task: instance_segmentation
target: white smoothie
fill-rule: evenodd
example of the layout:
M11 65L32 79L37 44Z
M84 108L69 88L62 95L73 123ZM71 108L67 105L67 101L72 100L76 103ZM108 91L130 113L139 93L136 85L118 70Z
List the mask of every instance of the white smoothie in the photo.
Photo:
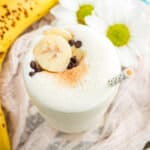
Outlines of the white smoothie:
M114 47L112 45L106 38L87 27L79 25L74 25L76 26L66 27L67 30L73 34L74 40L78 40L82 42L82 46L81 49L85 52L85 56L83 62L76 67L70 70L67 70L63 72L55 73L44 71L37 73L33 76L29 76L29 72L33 69L30 66L31 61L35 60L35 57L33 51L39 42L44 36L43 31L51 29L51 27L46 27L42 28L37 32L37 36L33 39L29 39L30 42L27 48L27 52L24 59L24 64L23 68L25 84L30 97L33 102L39 109L39 110L48 121L52 127L56 128L62 131L71 133L84 131L95 125L99 123L100 125L100 116L107 108L112 101L118 90L118 85L113 87L109 87L107 83L109 79L121 73L121 69L117 54Z

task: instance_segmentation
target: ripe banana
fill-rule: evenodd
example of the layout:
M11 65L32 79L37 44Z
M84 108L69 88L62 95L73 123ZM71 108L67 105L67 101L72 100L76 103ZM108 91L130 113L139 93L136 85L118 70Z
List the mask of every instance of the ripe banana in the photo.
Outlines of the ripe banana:
M44 37L36 46L33 51L36 60L42 68L48 71L53 72L61 72L65 71L70 61L71 55L72 57L72 52L71 48L66 39L59 35L54 34L50 34L46 36L44 36ZM68 33L67 34L68 36Z
M10 150L11 148L8 135L7 131L6 126L4 115L4 114L2 110L1 105L0 108L0 150Z
M45 31L44 34L47 35L53 34L62 36L63 38L69 41L69 40L73 38L73 35L68 31L64 29L52 28L54 29L48 30L50 31Z
M56 4L58 0L0 0L0 72L1 70L2 64L5 57L7 53L8 49L13 42L17 37L20 34L29 26L46 14L52 6Z

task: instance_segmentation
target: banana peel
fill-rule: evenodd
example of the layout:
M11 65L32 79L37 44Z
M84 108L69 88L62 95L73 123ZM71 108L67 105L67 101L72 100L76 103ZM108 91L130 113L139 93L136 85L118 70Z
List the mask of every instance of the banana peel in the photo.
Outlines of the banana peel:
M7 128L4 115L1 105L0 107L0 150L11 150L11 148L8 134L7 129Z
M52 7L59 1L57 0L0 0L0 73L1 71L3 62L7 54L9 48L14 41L25 29L38 20L46 14L49 10ZM7 128L3 111L0 104L0 150L11 150L11 147L7 130Z
M4 60L9 48L14 41L25 29L38 20L42 17L47 13L48 13L49 9L53 7L58 1L59 0L0 0L0 72L2 68L2 64Z

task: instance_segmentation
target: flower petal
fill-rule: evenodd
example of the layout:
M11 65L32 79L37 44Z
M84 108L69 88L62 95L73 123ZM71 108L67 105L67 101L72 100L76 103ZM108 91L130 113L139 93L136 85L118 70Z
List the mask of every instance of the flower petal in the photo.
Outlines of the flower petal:
M79 6L79 3L75 0L59 0L60 4L65 8L69 10L73 10L72 11L76 12Z
M120 60L121 65L127 67L134 67L132 66L136 67L137 66L137 62L136 55L133 55L131 51L128 47L125 47L117 49L118 55L118 56Z
M112 13L112 10L114 10L110 8L114 6L113 1L109 1L107 0L103 1L99 0L100 1L96 1L95 12L99 17L104 19L106 23L107 22L110 22L110 20L114 19L114 13Z
M94 15L90 16L89 16L85 18L85 20L86 24L96 30L101 33L104 33L105 34L107 27L107 26L104 21Z
M74 13L73 12L66 9L60 5L55 6L52 10L51 8L51 12L55 17L57 21L57 22L61 22L69 24L76 24L77 20L76 22L76 17Z
M150 24L149 20L144 19L141 15L138 15L132 18L131 16L128 20L128 25L131 31L133 37L144 38L146 35L148 39L148 37L150 34ZM134 19L137 18L139 19Z
M124 0L115 0L115 2L111 0L107 0L103 1L104 0L97 0L95 6L96 6L95 11L98 15L99 17L104 18L107 23L110 24L122 22L124 22L127 15L128 18L132 13L131 12L134 7L135 7L132 2L132 0L127 0L125 3Z
M149 46L150 42L149 44L149 39L146 38L142 39L144 38L139 38L133 39L133 37L129 43L129 47L131 50L133 54L140 56L147 52L148 51L150 51L149 48L150 44Z
M79 5L87 4L91 4L94 5L95 1L96 0L75 0L78 1Z

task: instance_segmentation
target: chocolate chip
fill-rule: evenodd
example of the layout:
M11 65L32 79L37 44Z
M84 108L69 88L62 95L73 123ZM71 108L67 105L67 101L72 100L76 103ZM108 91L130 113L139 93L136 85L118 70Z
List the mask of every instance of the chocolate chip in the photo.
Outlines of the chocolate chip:
M79 64L77 59L76 56L73 56L70 60L70 62L67 68L67 69L71 69L77 66L79 65L77 64Z
M33 70L34 69L36 68L36 62L35 61L31 61L30 66Z
M34 61L31 61L30 66L34 71L35 72L31 71L33 72L29 72L29 76L31 76L32 77L35 73L43 71L42 70L42 69L38 63Z
M39 64L36 63L35 72L41 72L42 70L42 69Z
M77 59L76 56L74 56L71 58L71 62L75 64L77 63Z
M73 46L75 43L75 41L73 40L69 40L68 42L70 46Z
M82 42L80 41L76 41L74 44L76 48L80 48L82 46Z
M35 72L41 72L42 70L42 69L38 63L34 61L31 61L30 66L34 71Z
M34 72L29 72L29 76L33 77L32 76L36 73Z
M143 150L147 150L145 149L150 148L150 141L148 141L145 145L143 149Z

